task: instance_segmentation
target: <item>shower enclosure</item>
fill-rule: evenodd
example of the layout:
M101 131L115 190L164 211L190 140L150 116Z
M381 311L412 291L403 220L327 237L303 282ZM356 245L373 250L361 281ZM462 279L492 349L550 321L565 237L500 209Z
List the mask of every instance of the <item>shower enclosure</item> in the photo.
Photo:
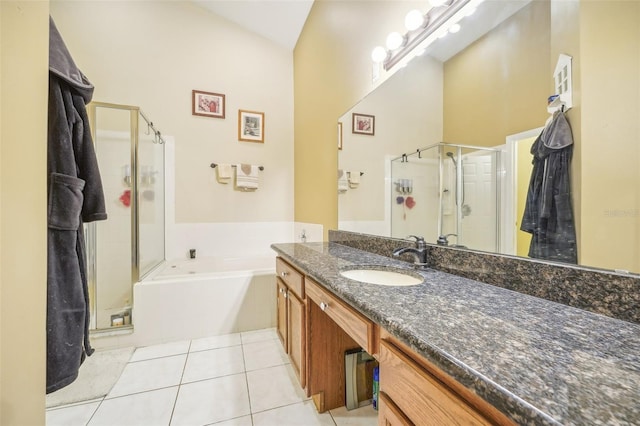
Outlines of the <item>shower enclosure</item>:
M91 321L91 331L105 331L132 328L133 285L165 259L165 237L164 138L138 107L105 103L92 102L88 108L95 148L102 179L108 216L108 220L85 225Z
M500 252L500 221L501 153L499 149L454 144L438 143L391 160L392 201L391 205L391 233L393 237L404 238L410 235L421 235L429 242L434 243L439 242L478 250Z

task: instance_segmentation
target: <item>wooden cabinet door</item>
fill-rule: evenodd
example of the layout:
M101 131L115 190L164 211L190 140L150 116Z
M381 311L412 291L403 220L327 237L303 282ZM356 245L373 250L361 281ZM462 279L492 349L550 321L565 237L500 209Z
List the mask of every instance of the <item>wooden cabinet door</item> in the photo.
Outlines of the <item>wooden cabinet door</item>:
M384 392L380 392L378 402L378 426L414 426L414 425Z
M404 414L416 424L487 426L492 424L459 396L424 369L415 361L391 343L383 340L380 346L379 360L380 364L380 390L388 396L398 408Z
M303 388L306 386L306 356L305 352L306 348L305 341L305 304L293 292L289 292L287 297L288 303L289 322L288 333L288 351L291 364L294 369Z
M287 298L288 290L286 285L278 278L277 280L277 333L285 351L288 351L288 329Z

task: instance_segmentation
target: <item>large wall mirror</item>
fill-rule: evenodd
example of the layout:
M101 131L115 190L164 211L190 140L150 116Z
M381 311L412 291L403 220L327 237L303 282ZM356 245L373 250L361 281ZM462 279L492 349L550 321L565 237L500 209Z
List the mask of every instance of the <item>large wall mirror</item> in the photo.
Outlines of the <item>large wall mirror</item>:
M338 119L342 123L341 148L339 152L339 229L403 238L412 234L422 235L433 244L443 235L451 246L527 257L531 236L519 230L531 172L531 145L551 115L546 101L554 92L554 74L560 55L571 56L573 105L565 112L573 133L574 147L570 173L579 265L640 273L640 1L498 1L486 0L474 14L461 20L461 31L439 39ZM354 116L375 116L364 132L354 121Z

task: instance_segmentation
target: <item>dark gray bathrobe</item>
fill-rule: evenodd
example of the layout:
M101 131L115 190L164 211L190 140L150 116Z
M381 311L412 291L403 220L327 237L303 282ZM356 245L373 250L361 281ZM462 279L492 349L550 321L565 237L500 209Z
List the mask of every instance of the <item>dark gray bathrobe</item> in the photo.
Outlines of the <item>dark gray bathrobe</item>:
M573 146L572 132L564 112L556 111L551 121L536 140L531 149L533 157L533 169L530 181L524 213L520 229L533 235L529 250L529 257L577 264L577 249L575 227L571 204L570 168Z
M85 253L83 231L83 222L107 219L104 196L85 106L92 98L93 86L76 66L52 20L50 21L49 90L48 129L48 239L47 296L47 374L46 393L53 392L73 382L85 357L93 352L88 339L89 316Z

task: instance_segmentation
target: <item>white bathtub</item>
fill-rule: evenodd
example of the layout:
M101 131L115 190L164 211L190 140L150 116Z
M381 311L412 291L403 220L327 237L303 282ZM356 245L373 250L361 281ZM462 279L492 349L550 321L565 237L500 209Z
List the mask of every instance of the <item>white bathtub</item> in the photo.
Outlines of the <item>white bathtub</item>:
M193 259L177 260L167 262L149 277L153 281L170 279L191 278L195 275L208 275L213 274L218 276L222 274L226 274L235 275L239 273L251 272L255 274L262 274L268 272L273 274L275 269L275 260L274 256L259 257L255 256L250 258L242 257L206 257Z
M135 341L138 346L267 328L276 326L275 256L256 257L216 257L169 261L134 286L134 301L133 318Z

